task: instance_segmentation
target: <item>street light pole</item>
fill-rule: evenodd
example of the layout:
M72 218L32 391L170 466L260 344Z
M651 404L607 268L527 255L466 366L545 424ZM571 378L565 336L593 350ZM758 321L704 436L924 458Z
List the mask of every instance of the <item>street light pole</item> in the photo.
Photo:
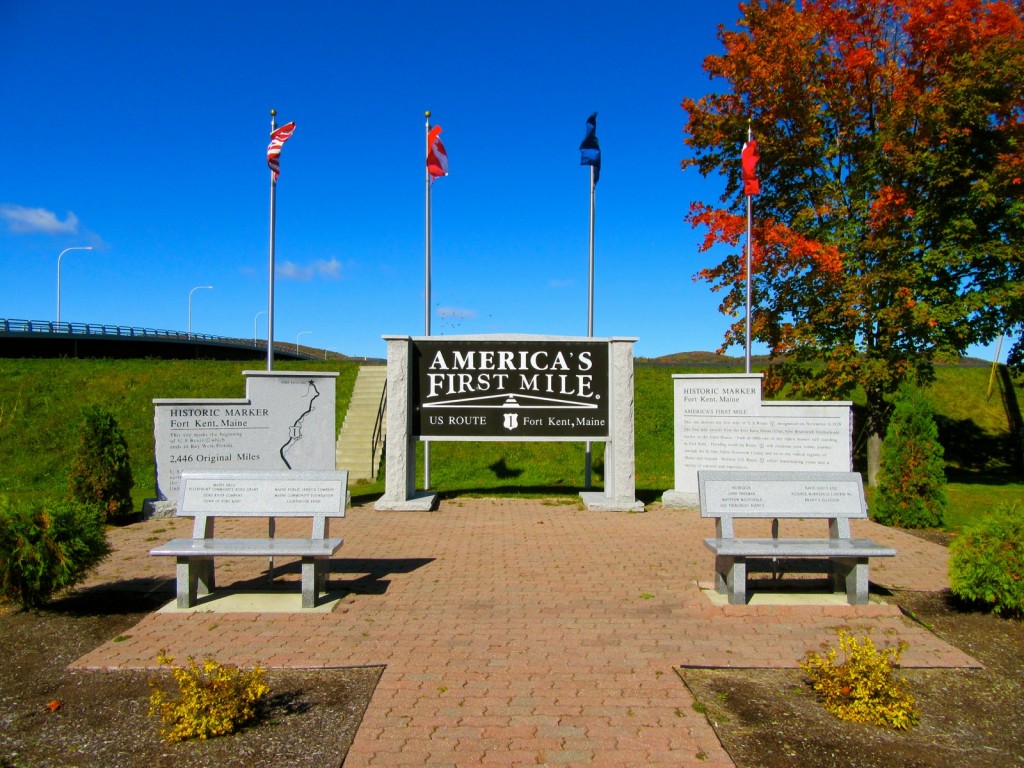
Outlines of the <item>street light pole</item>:
M195 291L202 289L213 289L213 285L208 285L204 286L197 286L192 289L189 294L188 311L188 338L192 339L192 297Z
M311 331L302 331L304 332L299 332L296 339L296 353L298 353L299 349L299 339L302 335L306 334L310 334L313 332Z
M92 246L83 246L79 247L70 247L63 250L58 256L57 269L57 291L56 314L56 321L59 330L61 319L61 262L63 255L69 251L76 250L92 250Z

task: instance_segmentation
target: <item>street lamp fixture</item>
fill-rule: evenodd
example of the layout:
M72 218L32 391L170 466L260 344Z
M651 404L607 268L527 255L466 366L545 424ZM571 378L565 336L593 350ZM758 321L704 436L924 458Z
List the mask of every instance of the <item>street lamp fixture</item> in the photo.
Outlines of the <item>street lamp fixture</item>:
M298 334L296 340L296 353L300 352L299 351L299 339L302 335L306 334L310 334L313 332L311 331L303 331Z
M197 286L192 289L189 294L188 313L188 338L192 339L192 297L195 291L202 289L213 289L213 285L208 285L204 286Z
M56 313L56 322L59 330L61 319L61 261L63 256L68 252L74 250L92 250L92 246L78 246L64 249L58 256L57 269L57 290Z

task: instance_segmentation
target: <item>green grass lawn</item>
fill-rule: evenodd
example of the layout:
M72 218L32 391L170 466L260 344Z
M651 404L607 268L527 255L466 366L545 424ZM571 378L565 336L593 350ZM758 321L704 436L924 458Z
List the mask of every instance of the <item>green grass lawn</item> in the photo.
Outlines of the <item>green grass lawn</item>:
M155 494L153 416L153 398L244 396L243 370L260 368L253 362L132 360L40 360L0 359L0 492L15 497L40 494L64 495L82 405L98 404L112 411L128 441L135 483L133 498L137 507ZM1014 418L1019 425L1022 387L999 382L989 395L990 368L938 368L936 383L930 388L948 464L950 508L945 527L954 529L1000 502L1024 502L1024 479L1020 467L1020 447L1013 438ZM431 443L431 489L443 494L561 496L571 499L585 486L585 451L583 443L437 442ZM740 372L742 368L640 365L635 368L636 472L637 497L651 503L674 486L673 373ZM341 426L358 369L357 363L293 362L278 364L280 370L340 371L337 387L337 425ZM354 483L351 490L355 500L377 498L383 491L383 481ZM593 487L602 488L604 444L592 443ZM417 464L422 488L422 443Z
M138 510L145 499L155 496L153 398L237 398L245 396L244 370L260 370L259 363L210 361L34 359L0 359L0 492L13 498L37 494L64 495L67 484L67 474L76 445L82 405L101 405L114 415L127 441L135 486L131 495ZM359 366L355 363L288 361L277 364L277 370L337 371L337 409L339 426L349 401Z

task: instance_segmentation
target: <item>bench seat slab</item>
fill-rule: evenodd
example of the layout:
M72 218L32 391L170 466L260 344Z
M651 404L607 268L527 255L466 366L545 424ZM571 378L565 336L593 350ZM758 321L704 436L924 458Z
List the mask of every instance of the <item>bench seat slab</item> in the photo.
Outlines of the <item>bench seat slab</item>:
M896 555L895 549L881 545L867 539L829 539L707 538L704 542L706 547L717 555L728 556L757 557L891 557Z
M748 559L824 557L830 560L834 591L846 594L850 605L863 605L868 603L869 592L868 575L868 557L895 556L895 550L864 539L705 539L705 546L715 553L716 592L728 595L730 604L746 604L747 598L746 587Z
M342 545L343 538L324 539L177 539L152 550L150 555L176 556L176 595L178 608L190 608L196 604L198 597L210 594L215 587L214 556L225 556L301 557L302 608L315 608L317 598L326 588L328 560Z
M176 539L149 551L151 555L163 555L181 557L250 556L285 557L330 557L342 546L343 539L339 538L315 539L253 539L249 538L231 539Z

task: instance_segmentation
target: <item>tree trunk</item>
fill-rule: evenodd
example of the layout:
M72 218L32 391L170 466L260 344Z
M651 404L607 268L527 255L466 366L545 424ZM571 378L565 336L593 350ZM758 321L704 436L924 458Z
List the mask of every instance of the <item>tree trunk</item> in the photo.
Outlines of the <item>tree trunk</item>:
M868 433L867 444L867 478L869 487L877 487L877 483L880 465L881 444L886 427L886 403L881 388L875 386L867 387L866 429Z
M872 431L869 435L867 441L867 478L869 487L877 487L878 478L880 463L880 455L882 439L882 435L876 431Z

